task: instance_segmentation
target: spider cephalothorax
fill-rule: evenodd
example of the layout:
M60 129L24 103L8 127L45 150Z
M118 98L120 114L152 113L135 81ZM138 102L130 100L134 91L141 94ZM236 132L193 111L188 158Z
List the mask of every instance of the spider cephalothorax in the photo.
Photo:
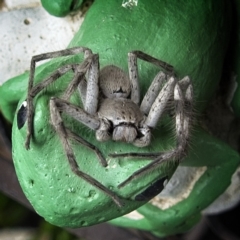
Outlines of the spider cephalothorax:
M148 157L153 159L150 164L137 171L133 174L125 181L118 186L122 187L134 178L158 166L159 164L172 158L181 158L186 151L189 134L189 126L192 108L192 98L193 92L190 78L186 77L178 81L174 75L172 66L164 62L139 51L134 51L129 53L128 58L129 74L127 74L120 68L113 65L109 65L99 70L99 58L98 54L93 54L90 49L83 47L78 47L60 51L34 56L31 62L30 76L27 101L23 103L18 112L18 125L21 129L27 118L27 137L25 145L28 150L32 133L33 109L33 98L47 86L58 79L62 75L69 71L74 71L74 76L61 98L52 97L50 100L50 116L52 124L60 138L73 172L88 182L107 194L119 205L121 205L119 198L111 191L89 175L80 170L76 161L69 139L72 139L91 148L98 156L103 166L107 166L107 163L101 152L93 145L74 133L64 125L61 115L62 112L69 115L96 132L96 139L100 141L105 141L111 139L115 141L121 141L133 144L138 147L145 147L151 143L151 129L154 129L165 111L169 101L173 100L175 104L176 139L177 141L176 148L162 153L151 153L143 154L139 153L115 154L111 154L111 157L130 156ZM63 56L73 55L80 53L84 53L84 61L79 64L71 64L60 67L45 80L33 86L35 67L35 63L41 60ZM156 75L140 103L140 89L138 75L137 58L144 60L164 69ZM83 105L83 108L70 103L69 99L72 94L78 87Z

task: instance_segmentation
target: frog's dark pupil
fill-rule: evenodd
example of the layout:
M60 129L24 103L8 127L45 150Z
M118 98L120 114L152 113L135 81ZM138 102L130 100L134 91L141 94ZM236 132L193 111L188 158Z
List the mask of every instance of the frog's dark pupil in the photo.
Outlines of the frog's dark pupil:
M17 123L18 129L21 129L24 125L27 119L27 106L25 101L21 106L19 110L18 109L17 118Z

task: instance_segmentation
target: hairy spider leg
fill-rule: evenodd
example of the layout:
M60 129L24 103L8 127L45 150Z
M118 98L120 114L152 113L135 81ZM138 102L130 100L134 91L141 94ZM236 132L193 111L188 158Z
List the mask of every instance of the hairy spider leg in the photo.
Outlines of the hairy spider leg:
M85 96L85 101L83 101L84 109L86 111L90 114L94 114L97 112L99 96L99 57L96 53L92 59L92 63L89 69L88 69L86 90L84 94ZM78 86L81 87L81 85Z
M179 83L180 87L182 83L188 83L188 87L186 89L185 95L184 110L185 108L184 116L183 131L185 135L186 136L184 136L187 142L189 142L190 130L192 125L191 118L192 120L193 110L193 87L191 83L190 84L190 79L189 77L185 77L182 82L180 81Z
M34 110L33 103L33 98L43 89L48 85L55 81L56 80L61 76L67 72L75 69L77 65L76 64L70 65L68 65L61 67L53 73L47 79L33 87L34 82L34 78L36 63L37 62L44 60L60 57L65 56L75 55L80 53L84 53L85 62L84 63L90 62L90 56L92 55L92 51L90 49L83 47L73 47L75 48L71 48L59 51L46 53L44 54L37 55L32 57L30 67L29 81L28 85L27 102L27 135L25 145L26 149L29 149L30 141L32 135L33 127L33 114Z
M167 82L161 90L157 97L153 103L151 107L145 122L146 125L152 128L154 128L158 125L157 124L161 118L171 97L174 90L174 88L176 85L176 80L174 77L170 77Z
M88 147L94 151L103 161L104 162L101 163L106 164L105 160L102 155L100 151L94 146L68 129L66 128L60 115L60 111L65 110L67 105L63 104L68 102L65 101L60 99L54 98L50 98L51 119L54 127L56 131L59 136L65 151L71 169L75 174L107 195L120 207L124 206L118 196L103 185L98 181L89 175L81 171L75 158L74 153L70 145L69 139L73 139L82 144ZM80 110L84 112L83 110L78 108ZM87 112L85 117L88 115ZM75 111L77 108L74 108ZM68 105L69 109L70 105Z
M84 101L82 101L84 106L84 109L91 114L93 114L97 111L98 103L98 87L99 63L99 58L98 54L93 54L89 56L88 55L87 59L90 58L91 60L91 64L85 67L87 67L86 71L85 68L84 63L80 64L77 65L75 71L76 73L73 79L68 86L68 87L65 91L62 97L62 99L69 100L69 99L73 93L79 86L81 87L84 85L80 85L84 82L86 73L88 74L88 78L87 85L88 85L84 91ZM90 93L92 92L90 91L95 91L95 95ZM95 77L97 77L97 80L95 80ZM80 96L82 100L82 96ZM83 93L83 91L80 92ZM90 108L91 105L91 110Z
M140 101L140 95L139 76L138 71L137 58L153 64L164 69L166 72L172 75L174 74L173 71L173 66L172 66L169 64L151 56L143 52L139 51L133 51L129 53L128 54L128 60L129 76L131 83L132 87L131 96L131 100L138 105L139 105Z
M148 115L151 108L161 89L162 85L166 82L167 78L167 76L164 72L160 71L156 76L152 82L145 95L141 103L140 108L141 112L143 112L146 116Z

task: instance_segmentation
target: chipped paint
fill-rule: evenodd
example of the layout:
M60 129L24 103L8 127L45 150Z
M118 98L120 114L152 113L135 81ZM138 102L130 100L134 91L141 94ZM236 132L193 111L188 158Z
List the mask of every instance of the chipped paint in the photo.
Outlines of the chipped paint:
M124 216L124 217L134 220L140 220L144 218L144 216L135 210L125 215Z
M124 0L122 3L122 7L127 8L132 8L137 6L138 2L138 0Z
M174 174L167 184L165 189L157 196L150 201L151 204L163 210L167 209L173 206L187 198L190 194L196 183L205 172L208 168L204 166L205 167L179 167Z
M238 167L238 168L234 174L233 175L231 181L231 183L224 193L221 195L209 206L201 213L206 214L218 214L233 208L234 207L240 202L240 167Z

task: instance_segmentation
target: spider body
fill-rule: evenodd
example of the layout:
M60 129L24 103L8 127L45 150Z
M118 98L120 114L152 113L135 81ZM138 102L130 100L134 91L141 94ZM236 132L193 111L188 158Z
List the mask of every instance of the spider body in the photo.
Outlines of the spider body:
M105 130L109 132L109 138L111 138L115 141L121 141L129 143L132 143L136 145L140 135L142 135L141 130L142 124L144 117L143 113L142 113L137 105L129 99L123 98L115 98L111 99L104 99L102 103L98 112L99 118L103 120L106 119L109 123L109 129ZM97 137L100 142L102 139ZM138 147L143 147L142 145ZM149 143L145 144L148 145Z
M129 97L131 93L131 86L130 79L124 71L118 67L113 65L105 66L100 72L99 83L100 92L101 97L97 114L101 123L106 124L108 127L104 130L96 130L96 136L97 140L101 141L105 141L111 139L111 138L115 141L120 141L130 143L132 143L137 146L142 147L146 146L151 142L149 141L144 144L138 144L140 136L144 136L141 132L144 116L140 109L138 105L133 102ZM102 129L105 127L101 127L98 129Z
M141 51L133 51L128 54L128 62L129 74L125 73L121 68L113 65L109 65L99 70L99 58L98 54L93 54L90 49L83 47L78 47L40 55L32 57L27 100L23 103L18 112L19 126L19 130L27 120L27 137L25 145L29 150L32 133L34 112L33 98L40 92L50 84L57 80L68 71L73 71L74 76L67 88L60 98L52 96L49 103L51 124L59 136L71 168L74 173L112 198L117 205L121 206L121 202L118 196L91 176L81 171L78 166L71 144L70 138L86 146L94 151L97 155L103 167L107 167L107 162L100 150L84 139L70 130L64 123L61 115L63 112L96 132L96 139L100 141L113 140L131 143L138 147L143 147L148 146L151 142L151 130L155 128L165 111L168 103L172 101L175 106L176 140L176 147L169 151L157 153L142 153L110 154L109 157L133 157L148 158L152 160L149 164L135 172L127 179L118 186L120 188L139 176L157 167L163 162L173 159L180 160L186 152L192 108L192 100L193 94L192 85L189 77L186 77L179 81L174 75L172 66ZM35 67L36 62L45 59L78 54L84 52L84 62L77 64L71 64L60 67L45 80L33 86ZM140 99L140 87L138 74L137 59L141 59L164 69L164 71L160 71L153 80L141 102ZM72 104L69 100L75 89L79 89L83 107ZM22 116L27 119L22 121Z

